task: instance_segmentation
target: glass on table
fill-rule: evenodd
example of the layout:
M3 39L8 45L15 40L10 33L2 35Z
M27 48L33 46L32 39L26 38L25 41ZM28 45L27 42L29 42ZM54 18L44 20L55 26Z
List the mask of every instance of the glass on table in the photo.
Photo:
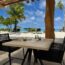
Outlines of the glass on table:
M39 35L35 35L35 40L39 40L37 41L41 40L41 37Z
M31 41L32 39L32 37L23 37L23 41Z

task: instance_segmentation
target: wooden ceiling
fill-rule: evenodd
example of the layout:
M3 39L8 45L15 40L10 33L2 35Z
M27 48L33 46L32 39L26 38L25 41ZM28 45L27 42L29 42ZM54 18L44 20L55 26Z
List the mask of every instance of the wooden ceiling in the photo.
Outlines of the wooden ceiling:
M0 0L0 8L5 7L5 6L10 5L16 3L23 1L26 1L28 4L30 1L33 2L36 0ZM39 1L40 0L38 0L38 1Z
M9 0L8 2L5 0L0 0L0 5L4 6L9 5L15 3L22 1L28 1L26 0Z

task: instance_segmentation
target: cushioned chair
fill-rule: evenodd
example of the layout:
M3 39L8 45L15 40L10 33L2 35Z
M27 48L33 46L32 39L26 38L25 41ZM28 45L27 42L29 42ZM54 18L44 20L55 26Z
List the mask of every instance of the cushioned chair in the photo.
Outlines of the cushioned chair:
M39 50L40 51L36 50L33 51L34 53L35 60L39 59L38 60L40 61L41 65L43 65L42 59L43 60L45 60L53 62L61 63L62 65L63 60L64 50L65 38L64 39L63 44L55 43L56 42L52 43L52 44L49 51L45 51Z
M1 44L7 42L11 41L10 36L9 38L9 34L0 34L0 50L3 51L9 52L9 59L10 65L11 65L11 52L15 51L16 50L20 48L17 47L10 47L4 46ZM4 64L6 64L5 62Z

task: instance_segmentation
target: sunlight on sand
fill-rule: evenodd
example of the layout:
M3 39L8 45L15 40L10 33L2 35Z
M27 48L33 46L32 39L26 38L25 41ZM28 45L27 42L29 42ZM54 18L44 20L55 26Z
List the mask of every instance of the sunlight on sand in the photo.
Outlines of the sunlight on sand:
M0 31L0 34L9 33L10 37L35 37L35 35L38 35L40 37L44 37L45 39L45 33L43 32L36 33L34 32L12 32L4 31ZM55 38L64 38L65 36L65 32L55 32Z

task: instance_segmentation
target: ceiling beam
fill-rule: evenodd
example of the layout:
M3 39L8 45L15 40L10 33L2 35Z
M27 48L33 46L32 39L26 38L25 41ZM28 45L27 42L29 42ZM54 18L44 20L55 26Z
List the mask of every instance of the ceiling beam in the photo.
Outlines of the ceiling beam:
M5 6L12 4L17 3L21 1L28 1L26 0L13 0L9 2L6 2L2 0L0 0L0 5Z

